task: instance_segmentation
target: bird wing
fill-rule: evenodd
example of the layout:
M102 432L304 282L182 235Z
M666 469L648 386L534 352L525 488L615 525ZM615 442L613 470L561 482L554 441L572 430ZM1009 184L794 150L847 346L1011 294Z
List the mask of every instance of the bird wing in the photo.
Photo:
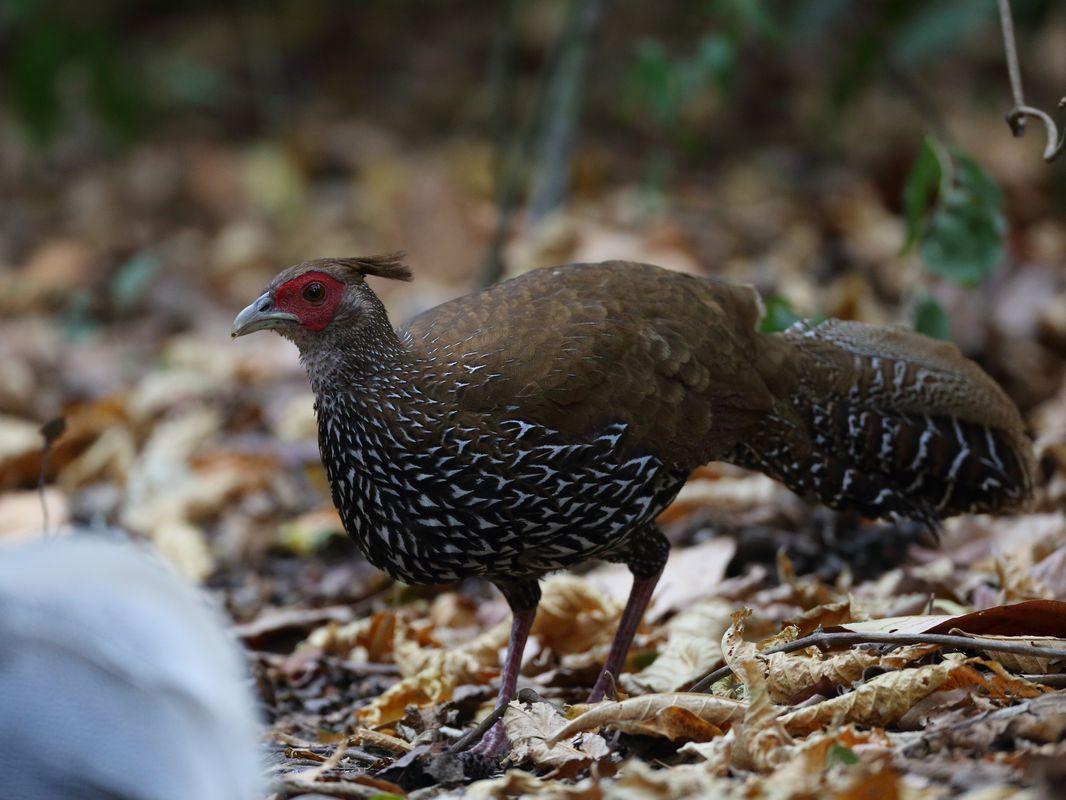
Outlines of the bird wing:
M431 366L431 391L453 394L462 409L471 413L504 412L576 437L594 435L611 423L627 423L627 448L654 453L668 463L691 468L724 452L774 405L773 397L753 363L757 355L756 327L761 311L755 290L627 261L544 268L431 309L412 321L403 335Z

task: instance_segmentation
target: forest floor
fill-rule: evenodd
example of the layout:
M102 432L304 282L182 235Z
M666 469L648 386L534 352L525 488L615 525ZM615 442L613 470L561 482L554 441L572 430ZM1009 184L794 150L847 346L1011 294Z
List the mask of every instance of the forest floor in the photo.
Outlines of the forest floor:
M522 672L523 696L503 717L513 748L505 772L478 776L446 747L490 710L510 617L504 600L479 580L443 587L400 587L371 567L343 534L319 464L311 395L291 344L265 334L230 342L229 322L280 267L311 257L406 249L417 279L411 286L379 286L396 321L471 288L495 218L488 146L464 141L409 147L363 119L309 119L289 142L226 144L187 136L135 147L118 161L81 155L25 182L0 221L20 261L0 273L0 540L10 543L40 531L41 422L62 415L67 428L48 453L45 496L53 528L119 526L154 543L183 574L219 596L246 646L266 717L274 796L535 796L560 798L1041 796L1066 777L1066 517L1066 222L1051 216L1047 194L1027 193L1043 167L1031 148L1008 153L991 122L975 121L970 136L986 136L1010 201L1011 232L1004 266L984 286L966 291L930 281L912 256L900 257L899 176L840 163L812 163L783 148L722 165L713 177L680 175L667 196L612 182L602 153L579 165L576 193L568 211L512 238L505 254L513 273L540 264L622 257L754 284L804 312L884 323L897 321L920 288L935 291L952 318L954 339L1003 385L1025 414L1041 463L1032 510L1009 517L964 516L946 522L938 544L910 529L842 517L805 501L763 476L716 463L697 471L662 521L674 552L617 688L621 702L590 708L579 705L606 653L629 584L624 568L600 565L549 579ZM855 640L772 654L768 650L819 631L853 631ZM732 669L708 694L676 694L724 663ZM952 632L981 641L937 646L928 637ZM889 645L874 640L888 631L912 637ZM1021 654L994 649L1003 642L1032 646Z

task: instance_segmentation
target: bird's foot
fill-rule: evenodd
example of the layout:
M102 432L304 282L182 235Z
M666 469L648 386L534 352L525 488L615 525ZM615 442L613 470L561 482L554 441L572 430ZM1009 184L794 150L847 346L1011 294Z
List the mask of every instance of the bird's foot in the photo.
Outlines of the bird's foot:
M597 703L605 699L609 692L611 697L615 697L615 683L612 674L605 669L601 673L593 687L586 701L587 705Z
M509 744L502 721L498 721L485 733L477 744L470 748L467 752L491 759L498 759L504 755L509 748Z

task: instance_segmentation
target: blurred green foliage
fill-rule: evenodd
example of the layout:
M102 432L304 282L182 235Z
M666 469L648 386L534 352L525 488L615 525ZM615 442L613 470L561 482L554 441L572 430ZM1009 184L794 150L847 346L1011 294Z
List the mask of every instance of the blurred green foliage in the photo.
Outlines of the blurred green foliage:
M758 327L761 332L771 333L784 331L797 322L804 321L814 327L824 321L825 317L821 315L807 316L797 313L786 298L780 295L772 295L764 299L764 314Z
M851 749L843 745L835 744L826 752L826 767L847 767L859 764L860 760L857 754Z
M928 135L924 140L904 185L903 205L906 233L903 252L907 252L917 245L922 262L930 273L965 287L974 287L987 278L1002 260L1006 221L1002 209L1002 194L994 179L969 155L946 147L934 136ZM949 338L950 327L947 315L932 296L923 296L915 307L915 325L918 330L939 338Z
M44 142L52 138L64 124L64 80L73 75L82 81L93 110L112 132L123 138L130 138L139 132L148 104L141 73L126 61L124 50L112 22L114 17L106 13L66 14L57 4L39 0L9 0L4 11L3 27L14 29L15 35L5 58L10 103L28 131L37 141Z
M747 0L711 0L704 5L707 30L690 53L674 54L661 40L645 39L636 44L625 87L631 116L650 124L658 139L649 157L648 189L664 191L673 167L671 148L690 148L698 139L686 121L689 111L715 92L727 97L733 92L744 59L769 43L778 49L824 47L813 68L826 88L826 112L838 115L875 80L892 81L937 123L937 112L912 73L935 59L953 56L978 30L999 25L995 1L910 0L858 6L845 0L800 0L788 3ZM931 135L924 140L904 187L903 208L906 226L904 253L916 246L927 272L970 288L987 278L1002 259L1005 227L1000 188L971 155L946 147ZM940 338L950 337L950 319L932 295L925 294L914 304L915 324L923 333ZM1037 25L1051 7L1047 0L1013 0L1014 14L1020 28ZM762 325L765 330L782 330L798 318L783 298L770 298ZM864 15L864 24L848 29L848 19ZM825 47L840 30L850 30L850 35Z
M770 333L784 331L795 323L800 321L804 318L795 312L786 298L779 295L772 295L764 299L765 311L760 323L760 331Z
M932 136L927 136L905 184L904 195L905 220L907 228L905 250L917 243L923 263L930 272L966 287L974 287L988 276L1001 261L1006 223L1001 207L1002 194L994 179L971 157L957 150L948 150Z
M917 331L931 337L947 341L951 336L951 326L950 319L941 304L931 294L925 293L918 298L914 312L914 326Z
M413 8L431 9L430 2L278 0L266 4L163 0L0 0L0 99L34 140L45 145L87 113L118 142L133 141L157 127L164 114L202 108L219 117L285 90L287 69L312 82L317 66L342 76L346 87L365 80L366 90L380 93L379 78L410 60L409 50L421 46L410 21ZM895 0L883 3L858 3L847 0L684 0L647 14L634 2L610 7L602 26L619 25L626 44L604 60L623 67L611 75L615 91L588 97L615 122L620 111L646 143L646 186L650 195L665 197L680 159L707 153L722 114L743 123L752 100L764 107L754 114L753 135L774 136L785 100L766 88L796 78L789 73L802 63L802 81L817 87L829 125L874 83L887 83L911 95L917 106L930 103L914 76L937 60L976 56L965 50L973 36L998 29L995 0ZM903 187L904 252L915 249L929 275L969 287L984 281L1002 258L1005 223L1000 189L973 157L926 137ZM397 60L380 62L374 75L351 74L336 44L365 29L367 36L389 42ZM949 319L930 294L915 304L915 326L933 336L948 336ZM1055 5L1054 0L1011 0L1019 35L1040 26ZM798 318L782 298L770 298L764 328L782 330ZM153 262L148 258L131 261L122 290L133 295ZM492 0L455 2L456 13L491 18ZM524 69L544 69L542 62L526 57ZM531 5L516 5L517 13L535 16ZM160 30L181 35L160 41ZM488 42L492 22L482 29ZM168 46L180 37L185 47Z

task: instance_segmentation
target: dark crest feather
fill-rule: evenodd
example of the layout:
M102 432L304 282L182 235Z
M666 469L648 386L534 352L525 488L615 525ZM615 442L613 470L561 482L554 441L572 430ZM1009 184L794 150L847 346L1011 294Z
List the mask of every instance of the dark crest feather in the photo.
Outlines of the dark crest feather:
M412 280L412 273L410 269L403 261L405 253L399 252L360 257L337 259L330 259L330 263L343 268L353 270L363 277L372 276L395 280L406 281Z

